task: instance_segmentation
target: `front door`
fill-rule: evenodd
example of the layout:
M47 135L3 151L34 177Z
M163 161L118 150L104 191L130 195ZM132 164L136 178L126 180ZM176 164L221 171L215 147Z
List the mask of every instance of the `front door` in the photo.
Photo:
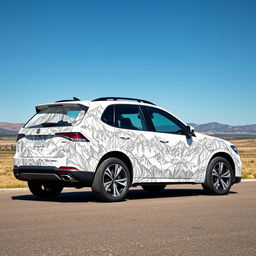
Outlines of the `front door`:
M185 181L194 178L198 176L197 172L199 171L197 167L198 160L197 143L197 137L193 136L188 139L185 133L185 129L186 125L176 118L167 112L157 108L151 107L143 107L146 116L149 123L157 138L155 147L159 148L158 159L161 165L161 171L156 178L161 179L172 181L184 180Z

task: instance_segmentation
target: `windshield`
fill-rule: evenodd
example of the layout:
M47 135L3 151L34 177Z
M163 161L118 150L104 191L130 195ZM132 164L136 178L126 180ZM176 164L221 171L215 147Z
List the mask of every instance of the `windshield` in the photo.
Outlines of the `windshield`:
M25 126L25 128L32 128L53 127L72 126L79 123L83 117L86 111L86 106L84 111L79 105L73 106L68 105L66 106L48 106L47 108L42 110L35 115Z

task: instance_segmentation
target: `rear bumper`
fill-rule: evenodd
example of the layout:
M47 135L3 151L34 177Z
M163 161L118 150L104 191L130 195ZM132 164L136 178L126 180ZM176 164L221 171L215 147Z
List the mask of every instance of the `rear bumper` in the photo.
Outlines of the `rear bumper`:
M94 173L85 171L73 170L59 169L53 166L18 166L20 167L15 166L13 170L14 175L17 179L25 181L36 180L43 180L61 182L69 186L81 186L79 185L86 186L91 186L94 178Z

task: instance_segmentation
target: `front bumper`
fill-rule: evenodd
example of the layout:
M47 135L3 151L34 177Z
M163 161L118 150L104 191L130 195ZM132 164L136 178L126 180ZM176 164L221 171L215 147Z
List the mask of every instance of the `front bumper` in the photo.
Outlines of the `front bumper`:
M79 185L86 186L91 186L94 178L94 172L81 171L77 170L58 169L57 167L51 166L18 166L20 167L15 166L13 170L14 175L17 179L25 181L36 180L52 181L61 182L69 186L81 186Z
M236 183L240 183L241 181L241 177L235 177L234 184Z

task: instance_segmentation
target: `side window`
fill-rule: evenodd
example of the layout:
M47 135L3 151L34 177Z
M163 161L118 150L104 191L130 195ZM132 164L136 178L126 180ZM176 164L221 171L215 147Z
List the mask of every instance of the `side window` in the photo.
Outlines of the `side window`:
M113 116L113 105L111 105L107 107L103 113L102 116L101 120L105 123L112 126L114 125Z
M170 133L175 134L184 134L182 127L182 126L177 123L177 120L169 114L159 109L148 107L144 107L145 111L153 126L156 132Z
M136 130L146 130L146 126L141 112L139 106L131 105L117 105L115 106L116 120L116 126L119 128L129 129Z

